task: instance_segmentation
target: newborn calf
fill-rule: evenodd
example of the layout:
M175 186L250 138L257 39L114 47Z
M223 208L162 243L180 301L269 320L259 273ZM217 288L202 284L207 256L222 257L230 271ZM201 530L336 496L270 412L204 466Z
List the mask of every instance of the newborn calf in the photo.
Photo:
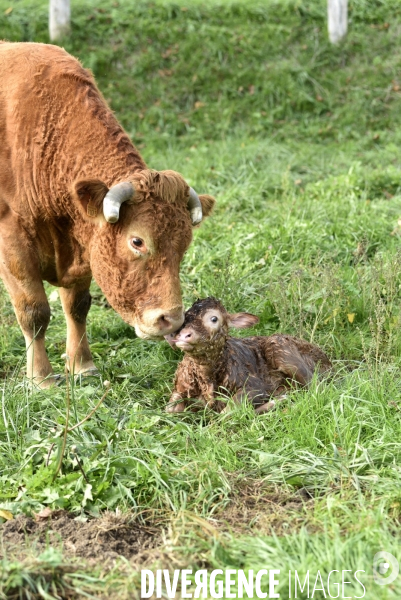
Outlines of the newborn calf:
M229 337L228 327L247 328L259 322L258 317L248 313L229 314L221 303L213 297L197 301L186 313L184 324L180 330L165 337L172 347L177 347L185 352L185 357L179 365L175 375L174 390L166 408L167 412L181 412L191 405L196 410L197 399L202 404L221 412L226 406L225 402L218 399L221 394L230 394L238 404L246 398L251 401L257 413L266 412L274 407L275 399L282 399L286 391L294 387L308 385L315 371L321 374L329 370L332 365L325 353L317 346L292 336L280 334L242 338Z

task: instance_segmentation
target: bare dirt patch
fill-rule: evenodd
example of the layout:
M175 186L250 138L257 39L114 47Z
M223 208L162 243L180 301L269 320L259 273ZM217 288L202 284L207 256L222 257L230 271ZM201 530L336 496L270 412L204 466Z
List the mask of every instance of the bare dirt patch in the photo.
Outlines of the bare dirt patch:
M177 568L185 568L187 561L186 552L180 553L180 546L186 546L188 535L201 531L202 540L228 535L282 535L305 526L312 532L318 528L313 521L314 501L305 490L294 491L268 486L262 481L236 481L232 483L234 492L228 505L216 512L208 520L184 511L181 515L152 515L152 521L140 520L130 515L118 515L111 513L85 521L76 520L74 515L65 511L45 509L33 517L20 516L0 526L0 559L17 560L26 575L24 583L8 586L4 596L0 580L0 596L15 600L35 600L45 597L39 593L42 588L58 591L55 597L65 600L77 600L82 597L82 585L91 598L128 600L139 599L139 580L136 575L142 568L164 568L170 570ZM42 553L50 547L60 551L61 562L54 566ZM203 568L213 568L195 548L190 558ZM94 573L97 581L93 584L86 576ZM80 572L85 579L75 579ZM131 581L125 590L127 576ZM118 561L118 557L124 557L126 561Z
M262 480L257 482L244 482L238 487L238 491L232 498L230 503L225 509L214 514L219 530L230 530L242 534L249 534L257 529L259 534L271 535L272 531L276 535L282 535L292 531L297 530L306 525L310 530L314 527L310 522L310 516L314 505L314 501L305 489L291 491L267 486Z
M21 516L0 526L0 537L3 546L7 553L19 558L29 549L35 549L35 554L44 551L49 545L62 549L64 556L69 558L78 557L90 562L95 561L103 564L120 556L130 559L154 548L161 543L161 530L157 527L144 525L126 516L118 516L112 513L106 513L101 518L93 519L83 522L75 519L73 514L63 511L52 511L48 518L34 518Z
M131 564L142 565L151 559L160 559L163 554L162 524L143 524L129 515L117 515L113 513L105 513L102 517L84 521L76 520L74 514L61 510L50 511L46 518L21 516L0 525L0 559L2 555L2 550L18 559L22 559L33 550L36 556L50 546L61 549L66 559L81 558L90 564L99 563L105 566L120 556L130 560ZM226 507L214 513L213 521L218 531L222 533L229 531L244 534L256 533L282 535L305 526L312 531L316 527L311 523L314 501L305 490L290 491L267 486L261 481L257 482L251 481L237 485L237 490Z

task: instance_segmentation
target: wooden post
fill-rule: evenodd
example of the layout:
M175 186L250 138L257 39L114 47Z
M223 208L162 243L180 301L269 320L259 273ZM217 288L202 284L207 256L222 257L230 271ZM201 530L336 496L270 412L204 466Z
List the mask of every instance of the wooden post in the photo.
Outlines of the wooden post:
M341 41L346 36L347 28L348 0L328 0L328 26L329 38L332 43L335 44Z
M49 9L49 33L51 41L57 41L70 34L70 0L50 0Z

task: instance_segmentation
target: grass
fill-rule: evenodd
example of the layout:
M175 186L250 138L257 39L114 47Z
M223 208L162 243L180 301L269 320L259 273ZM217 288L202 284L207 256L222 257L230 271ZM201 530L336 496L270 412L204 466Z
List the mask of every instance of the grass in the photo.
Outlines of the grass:
M309 0L218 2L153 1L86 2L72 4L73 34L63 45L94 71L101 89L150 166L178 169L197 190L214 194L218 201L214 215L199 229L182 265L182 286L187 307L197 296L219 296L231 311L246 310L262 317L257 334L285 331L319 343L335 361L337 373L332 382L314 383L309 391L296 392L279 410L258 418L245 406L228 415L166 415L164 411L179 356L164 344L145 343L106 306L99 288L93 287L94 303L89 316L89 334L95 361L112 388L94 417L69 434L61 474L54 480L66 410L66 388L34 393L23 382L24 344L7 296L1 295L0 366L2 374L0 432L0 507L16 515L37 513L45 507L63 508L82 516L97 516L105 509L164 517L166 544L148 557L148 563L166 568L275 568L310 573L361 569L368 600L400 598L401 583L378 587L372 580L372 558L378 550L387 550L401 560L399 547L401 436L400 335L401 277L401 179L399 146L401 126L400 53L401 8L396 0L355 0L350 3L350 32L343 46L332 48L326 39L324 2ZM138 592L139 565L123 559L107 566L76 563L52 547L39 556L29 549L15 558L4 550L0 573L0 593L7 598L24 589L40 598L82 596L133 598ZM0 36L12 40L48 41L46 2L0 0ZM101 382L71 384L71 424L81 421L104 393ZM55 298L48 335L49 357L60 373L66 333L60 302ZM241 495L239 510L249 511L249 521L224 520ZM280 577L280 597L289 597L287 575ZM252 486L260 486L257 505L251 510ZM289 494L301 500L290 509L284 500ZM349 594L361 596L361 586L348 586ZM282 506L278 524L273 507ZM277 501L268 501L273 490Z

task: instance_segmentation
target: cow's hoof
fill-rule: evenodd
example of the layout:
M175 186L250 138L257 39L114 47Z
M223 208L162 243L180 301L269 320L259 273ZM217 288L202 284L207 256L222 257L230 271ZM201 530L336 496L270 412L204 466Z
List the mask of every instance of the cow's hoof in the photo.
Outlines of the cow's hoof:
M93 366L93 367L88 368L81 371L79 373L75 373L75 376L81 376L85 377L90 376L96 376L96 377L100 376L100 373L97 367Z
M84 370L78 373L74 373L74 379L75 383L79 382L83 379L87 380L89 378L100 378L101 375L98 369L94 366Z
M65 382L65 377L59 374L51 374L44 378L41 377L27 378L27 380L33 391L38 390L43 390L51 388L55 386L59 386Z
M84 363L80 361L75 359L71 361L68 354L65 353L60 356L65 362L65 366L68 372L74 377L75 381L82 377L100 377L100 373L95 365L94 365L92 360L89 360Z

